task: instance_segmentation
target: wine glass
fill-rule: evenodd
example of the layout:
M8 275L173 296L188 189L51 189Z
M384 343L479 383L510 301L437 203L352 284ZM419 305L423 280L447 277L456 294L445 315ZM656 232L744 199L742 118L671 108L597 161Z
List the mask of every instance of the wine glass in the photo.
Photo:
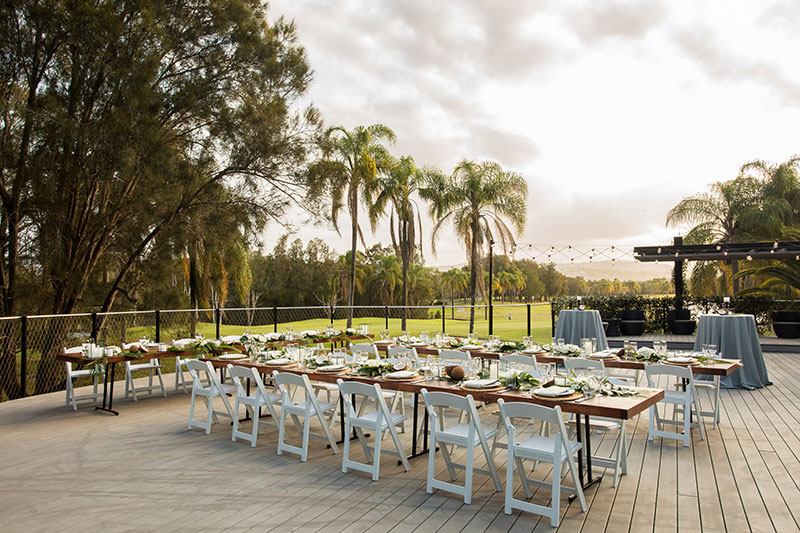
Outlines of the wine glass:
M390 336L390 333L388 329L383 329L385 330L381 330L380 335L382 340L388 340Z

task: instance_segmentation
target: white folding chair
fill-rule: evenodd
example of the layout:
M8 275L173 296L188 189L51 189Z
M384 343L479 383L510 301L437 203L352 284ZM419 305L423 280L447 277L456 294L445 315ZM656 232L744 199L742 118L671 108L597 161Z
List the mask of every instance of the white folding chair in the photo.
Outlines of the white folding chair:
M489 447L487 439L492 438L498 430L482 426L472 395L464 396L443 392L432 392L422 389L424 399L429 418L430 434L430 447L426 490L430 495L434 488L448 491L463 496L465 505L471 503L473 471L491 476L498 493L502 489ZM440 446L451 482L446 482L435 478L435 460L436 450L439 443L465 447L467 451L465 465L455 463L446 445ZM446 427L444 414L445 409L459 410L468 420ZM474 463L474 454L476 446L480 446L487 461L488 470L475 468ZM453 483L456 479L456 469L465 470L465 482L464 487Z
M228 370L236 390L233 414L234 412L232 435L233 442L238 438L249 441L252 447L256 446L257 436L260 431L260 424L278 429L278 416L275 410L275 404L280 402L281 394L268 392L260 375L256 369L228 364ZM239 405L244 405L246 412L249 412L252 418L252 433L240 432ZM262 407L266 407L272 422L260 419ZM248 394L247 386L242 380L250 380L250 386L256 388L252 394Z
M125 367L126 371L125 380L125 398L132 396L133 401L138 401L137 390L134 383L133 372L140 371L144 371L148 372L148 387L139 387L138 392L146 392L151 396L154 390L160 389L163 397L166 397L166 392L163 381L161 369L163 368L158 359L154 358L141 363L137 363L133 364L130 360L125 360ZM129 349L134 346L140 347L139 342L135 343L123 344L123 349ZM158 378L159 385L152 384L154 377ZM176 391L177 389L177 379L176 381Z
M713 406L712 410L699 412L701 416L710 417L712 418L712 429L716 429L720 419L720 375L714 375L712 381L700 380L695 380L694 384L696 389L700 389L707 390L709 394L709 398ZM682 384L678 383L675 387L682 387Z
M103 392L98 392L99 376L97 372L92 372L92 369L86 369L74 370L71 362L65 362L66 370L66 397L65 406L72 404L73 410L77 410L77 401L81 401L91 399L95 404L97 399L103 396ZM93 390L91 394L76 396L74 388L74 380L85 376L92 376ZM78 354L82 353L83 348L80 346L67 349L64 347L64 354L70 354L74 353ZM97 371L104 372L106 367L102 366Z
M499 355L500 366L507 372L509 365L516 365L537 379L542 380L543 378L539 371L535 358L531 356L520 354L500 354ZM500 440L501 434L499 430L505 425L500 411L494 411L492 414L498 417L496 429L498 430L493 439L492 446L492 454L494 455L497 449L502 449L507 448L506 444ZM540 434L549 435L549 426L543 423L540 428Z
M511 514L513 508L549 517L552 528L559 524L561 490L577 495L582 512L586 512L587 507L578 470L573 456L581 449L581 443L569 440L564 424L560 407L556 405L552 408L524 402L515 402L505 403L501 398L498 403L508 436L508 449L506 471L505 504L505 514ZM521 443L517 442L514 421L522 418L526 423L532 420L539 420L544 424L556 426L559 433L552 437L535 435ZM551 489L551 505L547 507L514 498L514 472L516 466L526 498L529 499L533 496L529 485ZM541 462L552 464L552 479L551 484L528 478L522 459L533 459L535 465ZM575 488L561 485L563 462L567 463Z
M680 411L683 415L683 422L662 418L658 412L657 405L652 406L650 410L648 440L653 440L655 436L674 439L683 441L685 447L689 447L691 440L691 427L699 427L702 441L706 438L702 418L698 415L700 411L692 372L690 368L675 365L663 364L648 364L644 366L649 388L656 388L654 378L658 376L676 377L682 379L686 390L673 391L665 389L665 397L659 403L671 404L675 407L681 406ZM663 424L683 426L683 433L667 432L662 430ZM698 422L691 422L693 410ZM673 414L677 413L673 409Z
M354 429L368 462L362 463L350 459L350 439L346 437L344 441L342 471L347 474L349 468L373 474L371 479L376 482L379 478L380 454L383 453L394 456L400 459L406 471L411 469L396 430L396 426L402 424L406 418L405 414L392 414L387 406L379 384L368 385L358 382L345 382L339 378L337 382L345 405L345 435L349 436ZM370 400L375 403L376 410L366 413L361 410L357 413L352 399L360 397L362 406ZM382 449L380 444L387 429L392 439L397 452ZM373 432L375 436L375 444L371 448L367 443L364 433L365 429Z
M614 474L611 487L615 487L619 476L627 474L627 448L626 425L624 420L596 416L589 419L589 430L601 433L612 431L617 431L617 438L615 444L615 454L613 458L592 455L592 464L606 468L614 468ZM573 372L578 373L582 370L590 369L602 372L604 376L608 374L603 361L583 358L565 358L564 362L567 372ZM627 386L628 382L613 378L608 378L610 382L619 385ZM576 424L574 416L570 415L568 423ZM587 450L584 440L584 453L591 454L591 450Z
M470 352L466 351L457 350L451 349L439 349L438 353L440 360L446 363L450 362L454 362L458 363L463 362L469 363L472 358Z
M273 377L281 393L281 408L279 428L279 438L277 454L282 455L284 451L300 455L302 463L307 461L309 437L319 438L327 440L335 455L339 451L328 423L325 418L325 413L332 412L334 418L338 408L338 403L320 402L314 392L308 376L274 371ZM303 417L302 432L302 443L301 447L286 444L286 419L287 415L291 417L295 427L300 427L299 417ZM313 417L318 419L325 435L318 435L310 432L310 425ZM301 396L303 401L298 401Z
M235 415L227 397L227 393L233 386L225 387L219 380L213 366L210 362L191 359L186 362L193 383L188 428L198 427L205 430L206 434L210 434L212 423L218 422L218 415L228 416L233 420ZM198 395L207 406L207 418L205 422L198 421L194 419L195 402ZM226 411L214 411L214 398L220 398Z
M194 357L187 357L175 356L175 384L174 391L181 387L184 393L187 393L187 382L183 371L188 370L186 362ZM196 341L196 339L188 338L173 341L173 345L178 348L183 348Z
M362 352L372 356L376 359L381 359L380 353L376 346L372 344L362 343L351 344L349 346L351 354L355 354L357 352Z

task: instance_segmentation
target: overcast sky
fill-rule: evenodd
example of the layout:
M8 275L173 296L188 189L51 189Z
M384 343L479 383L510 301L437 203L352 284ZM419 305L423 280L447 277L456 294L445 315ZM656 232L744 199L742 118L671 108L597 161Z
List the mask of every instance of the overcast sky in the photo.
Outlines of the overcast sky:
M329 125L356 126L382 122L398 134L393 154L413 156L418 165L435 165L449 173L460 158L498 161L504 169L521 173L529 183L528 221L520 243L645 245L669 242L680 230L664 227L665 213L683 197L701 191L710 182L735 178L741 165L754 158L779 163L800 151L797 130L800 119L800 7L796 1L580 1L280 0L271 1L271 14L294 19L315 76L309 95ZM464 263L464 251L454 239L443 239L434 258L426 245L426 262L433 265ZM296 234L305 241L319 235L341 252L349 248L349 233L344 227L341 238L328 228L304 226ZM366 227L367 244L391 242L385 229L370 234Z

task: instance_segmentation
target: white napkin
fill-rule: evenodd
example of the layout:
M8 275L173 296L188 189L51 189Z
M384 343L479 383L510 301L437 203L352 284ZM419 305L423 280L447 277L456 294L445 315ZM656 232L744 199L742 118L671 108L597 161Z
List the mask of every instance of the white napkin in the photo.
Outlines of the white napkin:
M335 372L343 370L347 368L345 365L338 364L340 365L330 365L322 366L317 368L317 371L326 372Z
M535 395L550 397L556 397L565 396L574 393L573 389L567 387L557 386L550 386L552 387L540 388L533 391Z
M468 388L478 389L491 388L498 386L500 384L498 380L494 379L476 379L474 380L469 380L464 382L463 385Z
M241 359L247 357L242 354L234 353L221 355L220 354L219 359Z
M391 379L407 379L419 376L417 372L402 370L401 371L397 371L386 374L384 377Z
M484 346L473 344L466 344L461 347L461 349L466 350L476 350L484 348L482 347Z
M268 364L279 365L290 364L288 363L294 362L290 359L286 358L275 358L277 359L272 359L268 361L267 360Z
M680 363L687 363L695 361L695 359L691 357L683 356L679 356L677 357L672 358L674 359L670 359L670 361Z
M616 353L602 352L595 352L590 355L591 357L602 358L608 358L616 356Z

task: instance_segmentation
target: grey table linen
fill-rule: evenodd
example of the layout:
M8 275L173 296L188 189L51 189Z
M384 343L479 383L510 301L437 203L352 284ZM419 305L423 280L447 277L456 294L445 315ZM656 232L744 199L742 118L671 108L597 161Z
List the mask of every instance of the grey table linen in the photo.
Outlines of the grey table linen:
M732 374L721 379L721 385L726 388L738 388L753 389L771 385L759 341L754 315L700 315L697 333L694 346L694 351L700 351L703 344L713 344L717 346L721 357L728 359L740 359L744 366Z
M580 338L597 338L597 350L604 350L608 348L607 341L599 311L595 310L562 310L559 314L556 329L555 337L564 339L566 343L580 345Z

